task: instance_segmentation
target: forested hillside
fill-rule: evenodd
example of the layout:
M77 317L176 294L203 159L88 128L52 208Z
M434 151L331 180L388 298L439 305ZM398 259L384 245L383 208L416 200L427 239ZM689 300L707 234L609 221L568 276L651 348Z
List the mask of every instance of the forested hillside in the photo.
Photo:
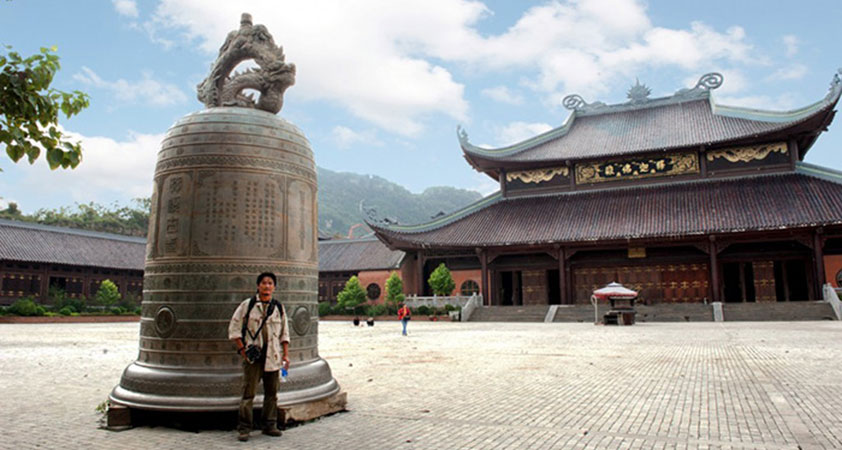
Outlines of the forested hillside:
M350 227L355 224L362 223L362 215L360 211L360 202L364 201L367 208L373 207L381 217L387 217L405 224L411 224L425 222L440 211L447 213L469 204L481 198L478 192L450 187L431 187L419 194L414 194L402 186L380 177L343 172L334 172L326 169L318 168L319 190L319 227L322 232L332 235L347 235ZM363 227L358 227L353 236L358 236L363 231Z
M448 187L430 187L420 194L414 194L397 184L380 177L343 172L335 172L318 167L319 193L319 228L322 233L331 236L346 236L353 225L363 222L359 203L364 200L366 207L374 207L381 217L388 217L401 223L420 223L428 220L439 212L449 212L482 198L478 192ZM149 199L136 199L131 206L113 205L105 206L94 203L80 204L53 209L41 209L31 214L21 213L20 206L11 202L6 210L0 210L0 218L33 222L50 225L145 237L148 226ZM370 231L363 225L354 228L353 236L358 237Z

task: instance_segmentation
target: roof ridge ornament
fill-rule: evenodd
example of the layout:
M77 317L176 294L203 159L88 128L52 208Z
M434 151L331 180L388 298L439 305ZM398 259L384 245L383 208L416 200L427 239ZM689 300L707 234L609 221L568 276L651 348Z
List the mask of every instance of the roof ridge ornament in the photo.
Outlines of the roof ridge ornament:
M648 98L651 93L651 89L644 84L640 84L639 78L636 78L636 82L627 92L627 98L630 98L630 103L635 104L644 103L648 101Z
M710 91L718 88L724 83L724 77L721 73L715 72L711 72L701 76L696 84L693 88L689 89L686 88L678 90L674 95L674 97L695 97L705 95Z
M469 138L467 132L461 125L457 125L456 132L457 130L457 136L459 140L460 144L465 145L465 144L469 144Z
M364 216L364 221L371 224L388 227L388 226L399 225L399 223L397 219L390 217L380 217L375 207L366 207L363 200L361 200L359 206L360 211Z
M841 83L842 85L842 80L839 75L842 75L842 68L839 68L835 74L833 76L830 84L829 91L833 92Z
M613 112L617 108L634 108L654 102L661 102L676 98L680 101L689 98L697 98L708 95L709 91L719 88L722 84L724 79L723 75L717 72L711 72L701 76L693 88L684 88L677 91L673 96L653 99L649 97L651 89L636 78L636 82L627 92L628 102L614 105L607 105L602 102L587 103L579 94L566 95L562 100L562 104L566 109L588 113L610 108Z
M220 49L217 59L211 66L211 72L197 87L197 98L209 108L227 106L254 108L276 114L280 111L283 105L283 95L286 89L295 83L296 68L294 64L286 63L283 48L276 45L272 36L264 25L253 25L251 14L243 13L241 17L240 28L229 33ZM231 73L239 63L253 59L258 67L247 70L243 73ZM244 94L245 89L253 89L261 94L256 101L251 94Z
M562 101L562 105L567 109L576 111L577 110L581 111L588 110L595 110L601 108L609 106L602 102L587 103L580 95L576 94L572 94L564 97Z

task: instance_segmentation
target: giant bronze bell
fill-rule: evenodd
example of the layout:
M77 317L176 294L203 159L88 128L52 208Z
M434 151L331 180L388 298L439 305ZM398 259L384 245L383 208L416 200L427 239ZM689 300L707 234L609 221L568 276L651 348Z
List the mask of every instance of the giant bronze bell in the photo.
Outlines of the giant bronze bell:
M241 360L227 334L229 320L239 302L255 293L255 278L259 272L272 271L279 277L275 295L286 307L291 336L289 381L280 385L279 404L286 408L338 398L339 386L318 351L317 181L313 152L302 130L275 115L281 108L285 89L294 83L295 65L284 63L284 54L263 25L253 26L249 15L244 13L240 29L229 34L207 79L199 85L199 98L209 109L185 116L172 126L163 141L155 172L145 268L138 360L128 366L110 396L113 403L139 409L177 411L212 411L237 410L241 396ZM237 64L252 58L259 67L240 74L230 74ZM244 88L260 92L259 100L243 94Z

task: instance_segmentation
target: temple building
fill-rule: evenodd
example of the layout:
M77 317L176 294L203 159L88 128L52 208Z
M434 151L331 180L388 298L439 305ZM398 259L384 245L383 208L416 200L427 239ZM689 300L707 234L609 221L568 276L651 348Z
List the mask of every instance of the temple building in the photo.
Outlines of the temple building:
M464 156L472 167L499 181L499 191L455 212L422 224L406 225L378 219L376 212L367 211L367 223L389 248L406 252L404 265L417 274L411 280L425 280L441 261L454 271L478 271L485 305L587 304L592 291L614 280L639 291L643 303L782 302L822 299L821 286L838 271L842 252L842 173L802 162L812 145L832 121L842 87L837 73L825 98L794 111L767 111L716 104L711 93L724 82L720 73L702 75L696 86L663 98L649 98L650 89L638 83L629 90L627 103L612 105L586 101L578 95L567 96L562 104L572 112L562 126L503 148L481 148L470 143L466 131L459 129L458 136ZM426 283L408 283L407 293L428 294Z
M47 303L50 288L62 289L70 298L93 298L103 280L109 279L116 284L122 297L131 297L139 302L141 294L146 244L145 238L127 236L0 219L0 305L5 306L22 297L31 297L40 303Z

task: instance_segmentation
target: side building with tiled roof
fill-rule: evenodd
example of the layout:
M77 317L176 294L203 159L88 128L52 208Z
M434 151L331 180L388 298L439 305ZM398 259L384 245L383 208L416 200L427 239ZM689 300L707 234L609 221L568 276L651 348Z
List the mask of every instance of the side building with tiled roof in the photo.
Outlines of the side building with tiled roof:
M413 275L404 273L403 269L404 265L405 253L398 250L391 250L375 238L364 238L362 239L346 239L324 240L319 241L319 302L325 302L336 303L338 294L352 276L357 276L366 292L368 300L374 302L382 301L385 296L385 282L393 271L397 271L403 280Z
M0 305L9 305L19 298L30 296L45 304L50 286L62 289L71 297L93 297L103 279L109 279L117 284L122 295L141 296L146 246L146 238L133 237L0 219ZM405 252L390 249L376 238L330 240L325 238L319 240L319 301L336 302L336 297L351 276L358 276L366 289L369 299L374 302L382 301L385 295L385 281L394 270L405 280L415 284L415 273L406 269Z
M815 103L793 111L767 111L719 105L711 94L723 81L721 74L705 74L694 87L668 97L649 99L649 89L639 83L629 90L629 102L615 105L588 102L574 94L563 99L571 114L561 127L504 148L483 148L471 144L465 131L457 130L461 147L468 164L498 181L501 190L463 209L422 224L404 225L380 220L371 212L367 221L379 238L392 249L401 250L414 262L415 279L424 279L440 263L481 271L481 289L486 305L587 304L592 290L615 280L638 290L645 303L710 302L780 302L821 299L821 286L827 281L836 284L842 258L842 173L802 162L808 150L833 119L842 88L839 75L834 75L828 94ZM408 290L423 293L424 285L413 285Z
M118 235L50 226L0 219L0 305L7 305L22 297L31 296L42 302L46 301L50 286L62 289L71 297L94 297L102 280L109 279L115 283L123 296L134 296L139 299L141 294L146 242L144 238L130 237Z

